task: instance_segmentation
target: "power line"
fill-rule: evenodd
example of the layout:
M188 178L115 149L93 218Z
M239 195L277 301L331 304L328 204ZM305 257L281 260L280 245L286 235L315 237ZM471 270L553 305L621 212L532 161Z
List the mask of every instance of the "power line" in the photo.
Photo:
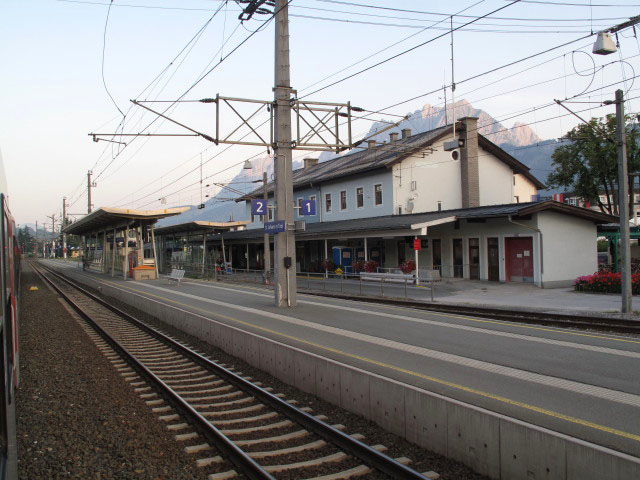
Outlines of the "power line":
M366 68L354 73L305 95L303 98L314 94L333 86L346 80L354 77L381 65L417 49L447 35L449 32L446 32L401 52ZM450 32L460 30L466 26L474 23L481 19L511 6L521 1L522 0L515 0L506 5L498 8L487 14L472 20L450 30Z
M113 103L117 109L121 114L124 118L125 115L120 108L109 91L105 80L104 71L105 58L106 42L106 36L111 7L114 0L111 0L108 6L107 15L105 21L103 36L102 60L101 65L101 72L103 84L106 92Z

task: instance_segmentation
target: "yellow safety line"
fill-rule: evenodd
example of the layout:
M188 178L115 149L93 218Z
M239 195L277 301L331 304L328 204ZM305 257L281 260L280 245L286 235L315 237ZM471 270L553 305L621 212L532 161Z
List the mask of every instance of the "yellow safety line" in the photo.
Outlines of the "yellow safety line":
M233 322L305 344L340 355L351 358L423 379L432 382L503 403L539 413L550 417L562 420L640 442L640 435L634 434L584 420L504 397L496 395L476 389L416 372L382 362L346 352L286 334L215 312L179 302L162 296L125 286L123 287L137 293L157 298L190 309L194 309L205 313L226 319ZM122 285L114 282L104 282L121 288Z

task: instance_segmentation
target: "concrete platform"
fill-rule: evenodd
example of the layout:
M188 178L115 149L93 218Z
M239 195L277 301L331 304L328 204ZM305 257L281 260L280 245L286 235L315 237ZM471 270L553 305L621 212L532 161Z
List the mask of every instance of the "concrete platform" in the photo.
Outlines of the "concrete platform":
M296 309L275 309L271 291L258 287L185 281L179 286L165 279L145 282L129 281L81 271L74 264L47 262L65 273L144 310L192 334L202 338L296 386L356 412L413 441L460 460L492 478L640 478L640 394L640 339L507 323L455 315L301 295Z

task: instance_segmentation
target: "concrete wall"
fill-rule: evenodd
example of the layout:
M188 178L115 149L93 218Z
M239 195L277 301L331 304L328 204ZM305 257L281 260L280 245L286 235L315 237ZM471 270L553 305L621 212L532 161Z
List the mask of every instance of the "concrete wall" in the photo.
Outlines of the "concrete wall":
M555 212L542 212L537 215L539 228L543 231L543 252L544 272L542 278L543 287L571 286L577 276L590 275L597 271L597 227L591 222Z
M508 480L535 479L558 480L613 479L640 479L640 460L630 456L495 413L478 407L399 382L262 337L196 314L107 285L101 285L103 293L142 310L241 359L286 383L375 422L385 429L418 445L464 463L477 472L493 479Z

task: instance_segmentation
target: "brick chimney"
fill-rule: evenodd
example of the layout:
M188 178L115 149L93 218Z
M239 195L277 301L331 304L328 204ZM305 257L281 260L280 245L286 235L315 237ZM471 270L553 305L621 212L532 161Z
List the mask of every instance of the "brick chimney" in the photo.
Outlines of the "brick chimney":
M411 136L411 129L403 129L401 130L402 134L402 139L405 139Z
M390 139L390 143L393 143L397 141L398 139L398 132L393 132L389 134Z
M461 158L461 181L462 203L463 208L475 207L480 206L479 191L478 141L477 123L478 117L464 117L459 120L461 124L459 133L460 139L464 141L464 146L460 148Z
M376 145L376 141L374 140L368 140L367 143L368 144L368 148L370 148L370 149L375 147Z
M316 158L304 158L304 168L305 170L315 166L318 164L318 159Z

